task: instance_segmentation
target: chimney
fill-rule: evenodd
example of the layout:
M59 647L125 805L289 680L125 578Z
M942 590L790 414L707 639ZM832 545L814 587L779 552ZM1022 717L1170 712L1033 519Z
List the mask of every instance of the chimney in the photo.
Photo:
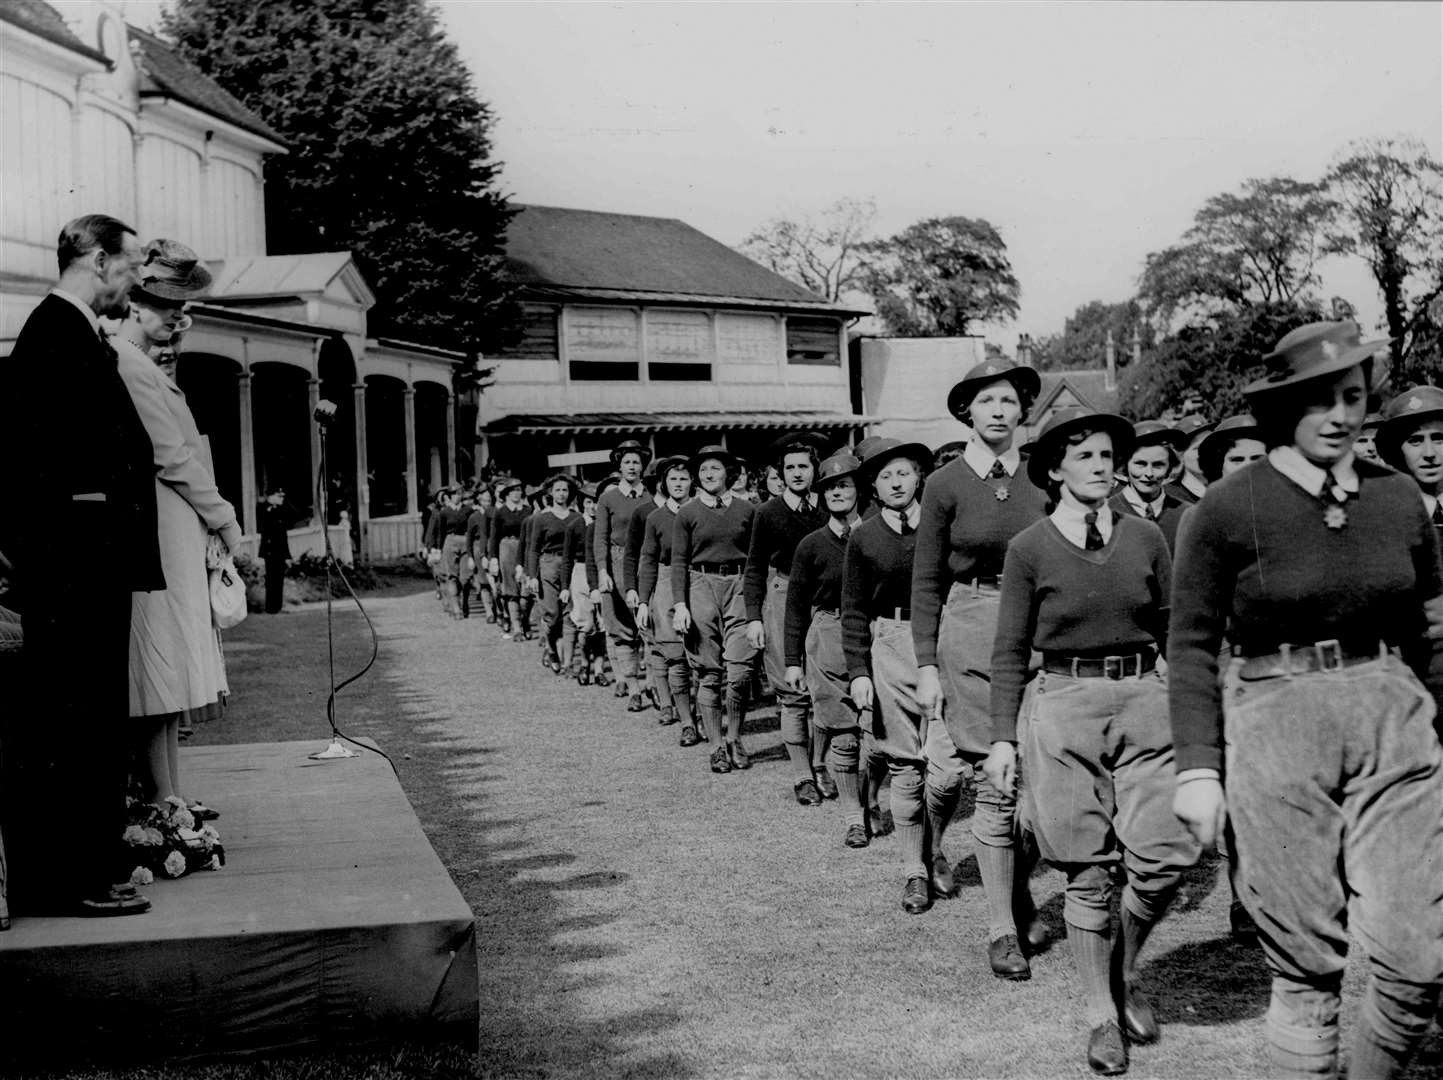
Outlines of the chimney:
M1106 336L1105 345L1105 390L1110 393L1116 390L1116 350L1113 332L1109 329Z
M1031 366L1031 340L1028 334L1024 333L1019 336L1017 346L1016 355L1018 364L1024 366Z

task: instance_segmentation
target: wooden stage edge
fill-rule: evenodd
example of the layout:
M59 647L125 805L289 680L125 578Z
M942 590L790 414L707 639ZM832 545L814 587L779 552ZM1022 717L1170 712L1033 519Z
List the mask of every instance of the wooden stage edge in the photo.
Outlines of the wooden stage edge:
M0 932L0 982L6 1002L0 1061L55 1067L79 1060L108 1063L247 1056L288 1050L435 1037L475 1042L478 1022L478 983L474 915L430 845L389 763L376 753L326 762L307 759L325 743L295 742L188 748L181 751L188 787L217 809L227 865L147 888L154 909L144 916L104 919L16 917L11 931Z

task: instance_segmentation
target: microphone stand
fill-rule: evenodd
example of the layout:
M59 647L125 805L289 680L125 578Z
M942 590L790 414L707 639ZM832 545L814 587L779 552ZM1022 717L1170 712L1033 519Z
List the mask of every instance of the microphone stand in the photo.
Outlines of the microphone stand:
M333 603L331 583L331 572L335 558L329 533L327 497L328 493L327 440L328 422L318 417L320 444L319 492L318 498L323 537L326 574L325 594L328 650L329 692L327 703L327 717L332 729L332 738L328 748L308 755L310 760L329 760L360 757L359 753L342 745L335 717L336 684L335 677L333 623Z

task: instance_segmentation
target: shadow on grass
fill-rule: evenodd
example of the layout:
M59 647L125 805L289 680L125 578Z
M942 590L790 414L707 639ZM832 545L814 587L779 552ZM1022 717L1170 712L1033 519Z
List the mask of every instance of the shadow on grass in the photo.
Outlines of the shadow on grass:
M1270 977L1258 948L1239 945L1229 937L1186 943L1145 963L1143 970L1143 981L1168 990L1154 997L1159 1021L1204 1025L1224 1025L1260 1017L1266 1012L1270 993Z

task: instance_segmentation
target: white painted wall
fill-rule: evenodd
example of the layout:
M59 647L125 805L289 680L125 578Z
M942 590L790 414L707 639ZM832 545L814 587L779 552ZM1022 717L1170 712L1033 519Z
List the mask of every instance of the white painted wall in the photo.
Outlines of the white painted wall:
M860 344L863 413L881 418L881 422L870 429L870 433L919 441L933 447L949 441L967 438L971 431L947 411L947 394L966 372L985 358L983 338L863 338Z

